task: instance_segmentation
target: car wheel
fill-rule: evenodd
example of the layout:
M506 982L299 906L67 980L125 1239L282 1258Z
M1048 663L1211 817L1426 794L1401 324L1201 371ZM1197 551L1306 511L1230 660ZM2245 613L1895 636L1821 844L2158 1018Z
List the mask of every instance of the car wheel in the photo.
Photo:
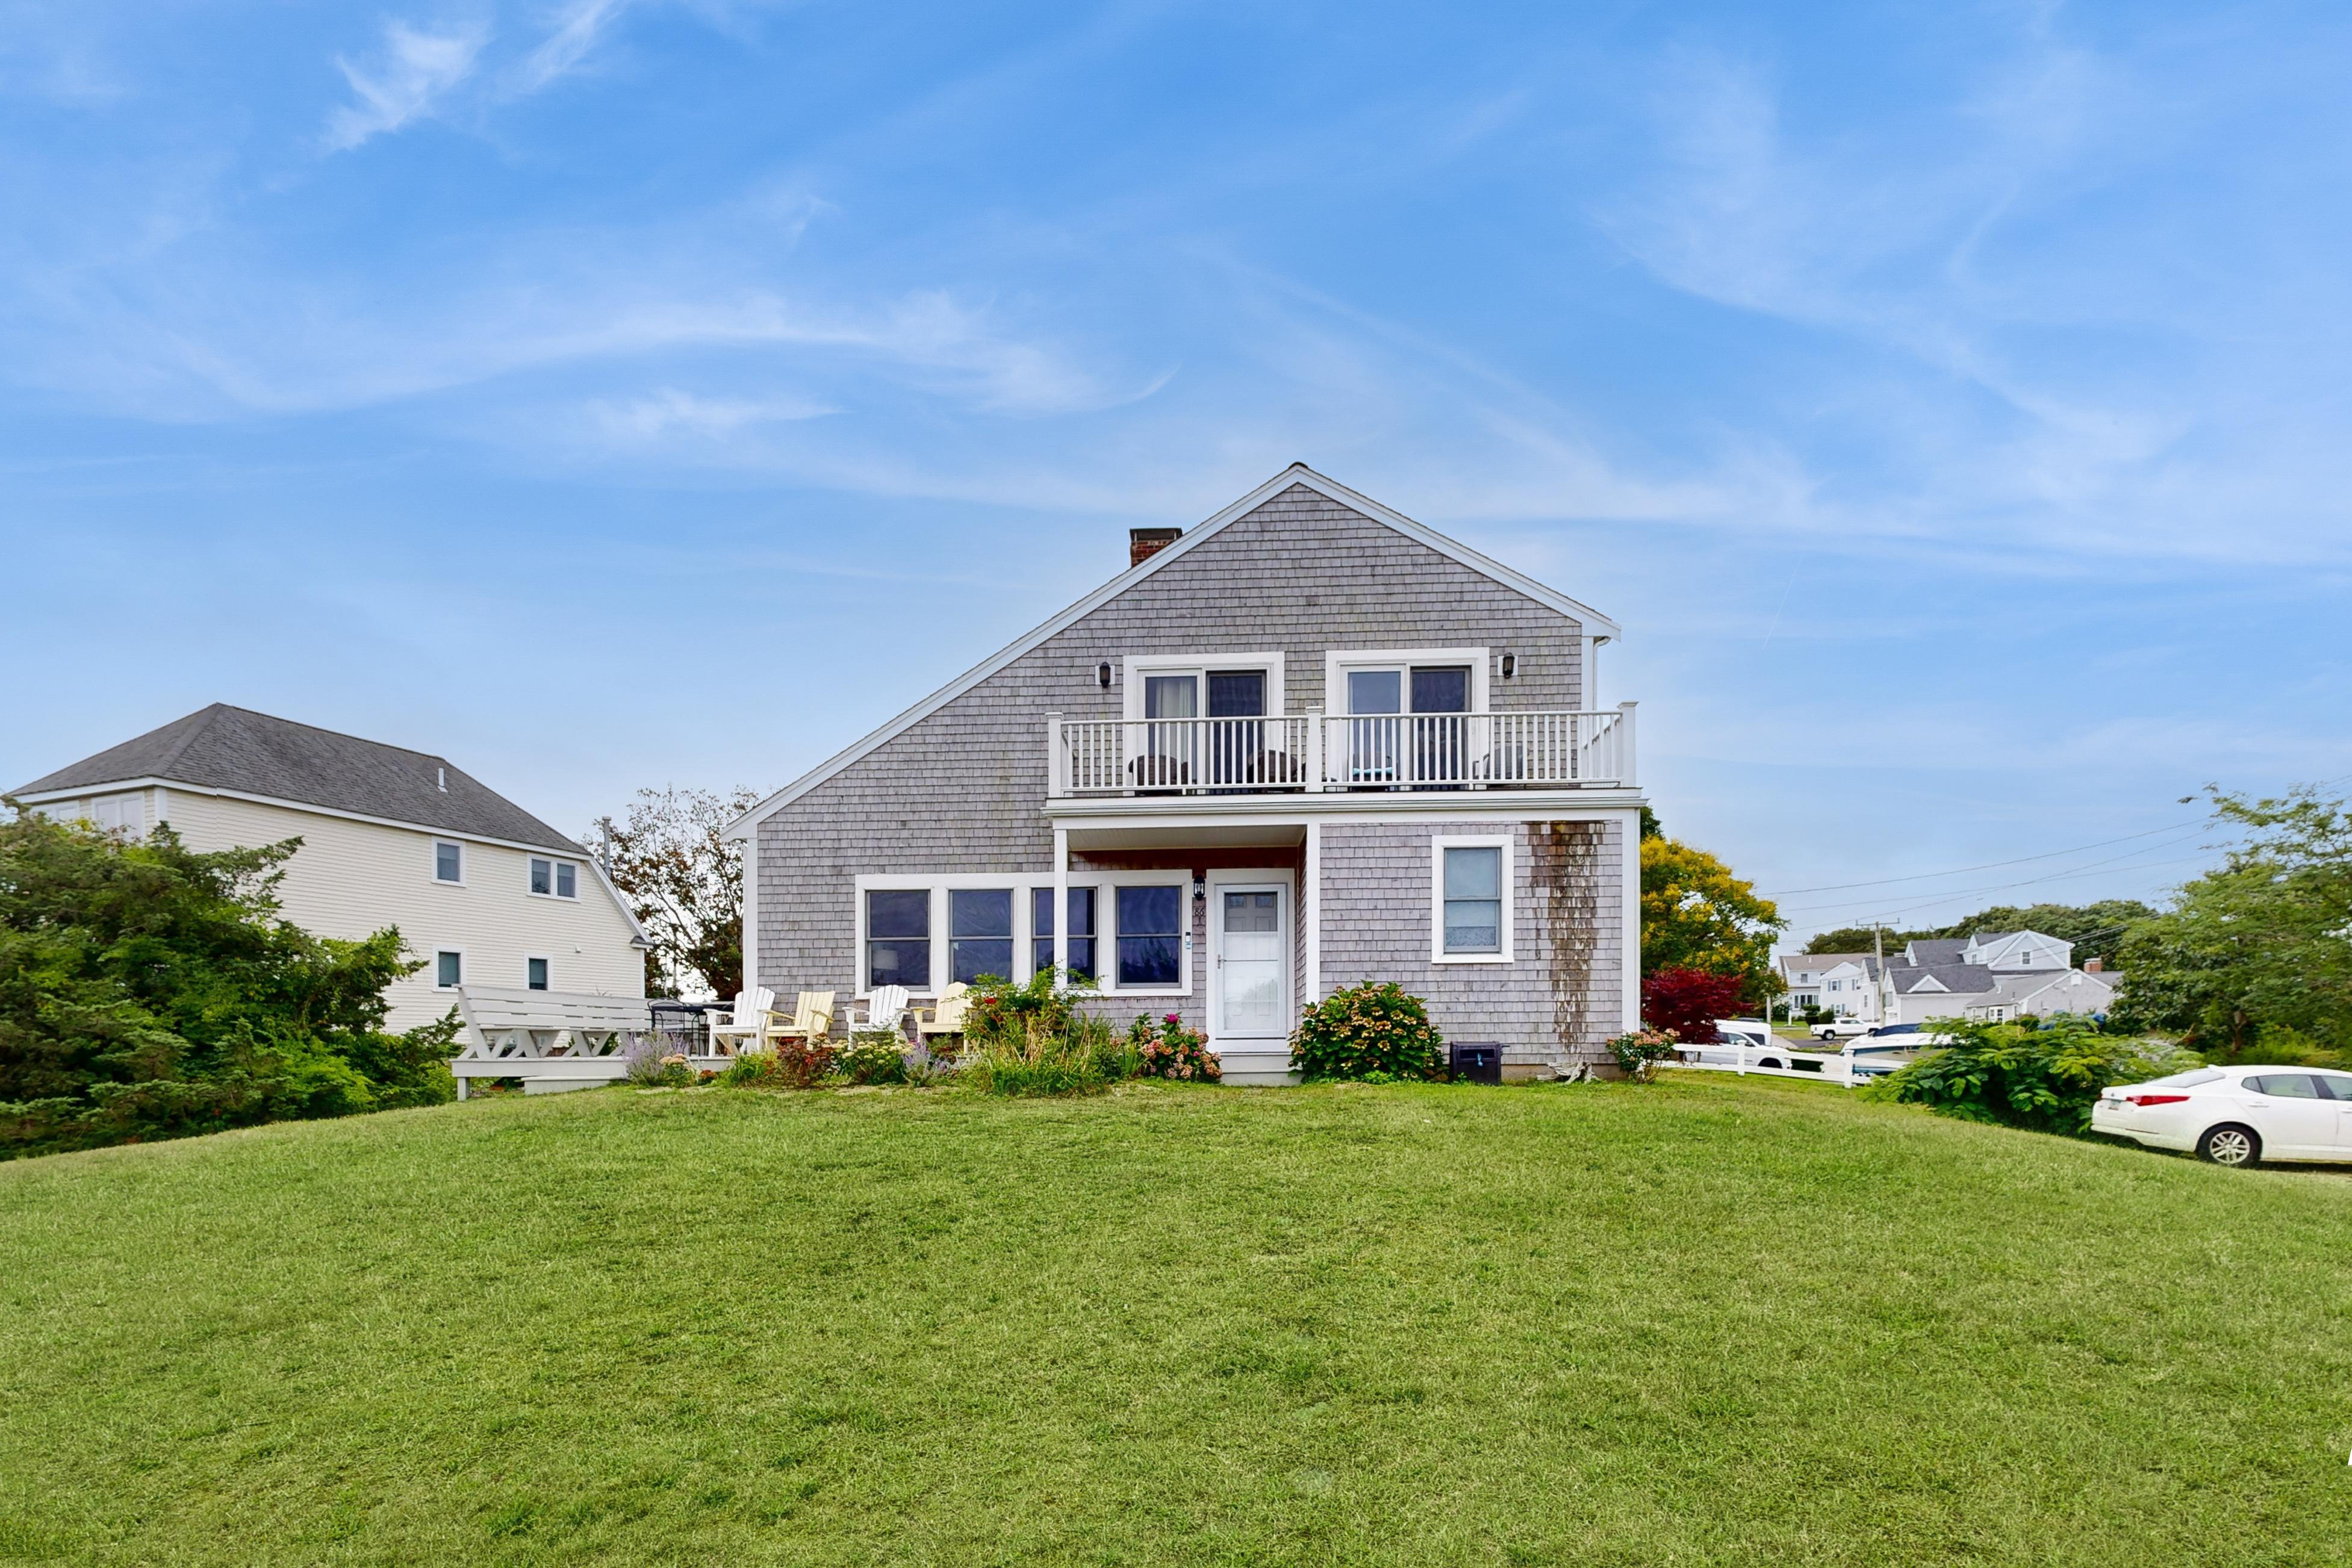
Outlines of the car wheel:
M2217 1164L2233 1167L2252 1166L2259 1162L2261 1139L2252 1130L2239 1124L2223 1124L2207 1131L2199 1141L2196 1152L2200 1158Z
M1754 1065L1763 1068L1779 1069L1783 1068L1785 1064L1776 1058L1766 1058Z

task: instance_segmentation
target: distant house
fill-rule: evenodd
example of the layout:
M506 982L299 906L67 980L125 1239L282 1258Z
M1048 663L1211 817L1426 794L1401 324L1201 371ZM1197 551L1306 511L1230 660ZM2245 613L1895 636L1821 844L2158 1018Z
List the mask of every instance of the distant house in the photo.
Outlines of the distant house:
M2042 933L2026 931L1910 942L1898 955L1890 956L1877 982L1879 1020L1888 1024L1918 1024L1931 1018L1960 1017L1994 1022L2053 1013L2100 1014L2113 1006L2116 975L2072 968L2072 944Z
M1871 1020L1875 1018L1874 958L1870 953L1801 953L1781 955L1778 962L1788 993L1785 999L1796 1011L1811 1007L1827 1008L1835 1017Z
M642 997L646 938L627 907L582 847L443 759L217 703L12 791L26 807L141 837L165 823L192 848L206 851L301 838L278 891L283 918L320 936L355 940L393 925L425 968L389 988L390 1026L401 1030L438 1018L454 1005L461 984Z

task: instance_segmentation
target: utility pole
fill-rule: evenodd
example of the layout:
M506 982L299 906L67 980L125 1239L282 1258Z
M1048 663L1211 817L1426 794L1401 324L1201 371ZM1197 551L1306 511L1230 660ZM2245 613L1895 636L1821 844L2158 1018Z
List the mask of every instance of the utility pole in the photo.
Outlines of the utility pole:
M1874 972L1871 978L1874 1010L1879 1016L1871 1021L1874 1024L1884 1024L1884 954L1883 924L1874 920Z

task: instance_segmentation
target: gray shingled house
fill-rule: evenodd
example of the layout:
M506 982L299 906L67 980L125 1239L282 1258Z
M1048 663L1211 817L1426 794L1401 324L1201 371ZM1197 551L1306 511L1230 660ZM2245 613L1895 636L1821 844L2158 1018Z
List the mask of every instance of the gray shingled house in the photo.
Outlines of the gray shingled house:
M1191 531L1134 529L1129 570L754 807L728 830L754 847L745 898L746 972L781 994L904 984L919 998L984 973L1024 979L1049 964L1096 978L1111 1016L1176 1012L1208 1035L1232 1081L1279 1081L1300 1007L1345 984L1384 979L1422 996L1450 1041L1499 1043L1507 1076L1535 1078L1605 1058L1605 1038L1634 1023L1638 1004L1638 819L1633 703L1598 704L1595 652L1621 632L1606 616L1297 464Z

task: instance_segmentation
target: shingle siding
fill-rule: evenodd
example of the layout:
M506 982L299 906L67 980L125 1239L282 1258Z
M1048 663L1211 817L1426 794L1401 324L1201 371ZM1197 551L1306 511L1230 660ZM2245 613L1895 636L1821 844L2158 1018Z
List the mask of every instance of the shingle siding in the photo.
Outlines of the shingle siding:
M1622 998L1623 822L1508 823L1460 820L1326 824L1322 831L1322 978L1327 991L1365 981L1393 982L1427 1002L1433 1024L1449 1040L1499 1042L1507 1063L1563 1069L1607 1058L1602 1042L1619 1030ZM1501 835L1511 839L1513 960L1507 963L1447 963L1433 962L1433 883L1436 848L1447 837Z
M1102 689L1096 666L1138 655L1279 650L1285 655L1285 708L1293 714L1323 703L1323 656L1330 649L1480 646L1490 648L1490 702L1497 709L1575 710L1582 705L1583 627L1572 619L1301 484L1279 494L758 824L758 960L760 983L787 993L803 988L856 989L854 878L864 873L1051 873L1053 836L1046 816L1046 716L1121 718L1119 682ZM1517 654L1515 679L1506 683L1491 667L1506 648Z

